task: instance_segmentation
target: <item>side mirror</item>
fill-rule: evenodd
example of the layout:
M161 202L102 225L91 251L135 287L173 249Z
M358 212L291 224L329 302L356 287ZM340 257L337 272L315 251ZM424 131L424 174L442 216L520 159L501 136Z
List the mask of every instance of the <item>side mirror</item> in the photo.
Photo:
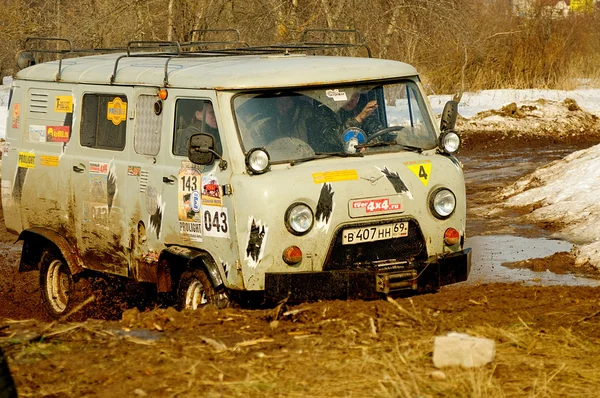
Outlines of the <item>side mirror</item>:
M443 110L441 117L440 126L440 131L450 131L454 130L457 118L458 112L458 102L451 100L446 103Z
M213 163L215 158L214 145L215 147L215 141L213 135L203 133L191 135L187 145L189 160L195 164L206 165Z

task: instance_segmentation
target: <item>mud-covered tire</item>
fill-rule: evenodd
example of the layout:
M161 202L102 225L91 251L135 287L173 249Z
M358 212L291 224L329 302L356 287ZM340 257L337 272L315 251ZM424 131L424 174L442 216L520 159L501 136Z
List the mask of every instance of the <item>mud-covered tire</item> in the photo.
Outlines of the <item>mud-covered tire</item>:
M0 347L0 398L17 398L17 392L15 384L9 369L8 363L5 357L4 353Z
M177 294L177 306L179 310L188 309L197 309L208 304L212 304L222 308L228 304L228 301L225 303L222 297L215 290L206 272L195 267L184 272L181 277L178 285Z
M73 290L74 284L72 276L66 261L60 256L47 250L43 255L40 270L40 289L43 306L46 313L50 318L55 319L67 314L73 307Z

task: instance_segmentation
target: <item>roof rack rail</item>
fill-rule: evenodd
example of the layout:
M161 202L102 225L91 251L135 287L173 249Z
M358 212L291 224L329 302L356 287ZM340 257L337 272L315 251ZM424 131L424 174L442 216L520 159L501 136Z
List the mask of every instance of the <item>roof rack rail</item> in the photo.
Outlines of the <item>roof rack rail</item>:
M302 34L301 38L301 42L306 45L325 46L342 48L363 47L367 52L370 59L372 56L371 49L367 44L361 32L356 29L317 29L313 28L311 29L305 29ZM337 34L338 36L342 34L353 34L356 41L356 43L351 42L347 43L318 41L309 41L308 37L316 33L320 33L324 36L328 36L328 34Z

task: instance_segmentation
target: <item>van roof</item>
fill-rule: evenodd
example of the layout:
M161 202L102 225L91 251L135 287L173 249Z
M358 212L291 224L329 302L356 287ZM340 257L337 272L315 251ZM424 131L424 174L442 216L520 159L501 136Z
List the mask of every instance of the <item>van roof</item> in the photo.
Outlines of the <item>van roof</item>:
M113 85L139 85L163 87L167 79L169 87L199 88L223 90L232 89L250 89L307 86L390 79L417 75L415 68L405 63L396 61L370 58L334 56L315 56L302 54L252 55L184 57L130 56L114 54L94 55L66 59L38 64L17 72L17 79L43 81L56 81L59 75L62 82L97 84L109 84L116 69Z

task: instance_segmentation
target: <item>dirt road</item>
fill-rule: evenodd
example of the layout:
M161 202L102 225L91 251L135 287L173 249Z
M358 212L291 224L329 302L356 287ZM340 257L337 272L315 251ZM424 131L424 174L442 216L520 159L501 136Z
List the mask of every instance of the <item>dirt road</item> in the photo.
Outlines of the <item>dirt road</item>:
M171 309L138 310L126 301L114 300L112 311L93 312L98 303L89 304L87 314L92 318L53 323L44 322L38 306L37 273L17 274L19 246L13 244L15 236L6 232L0 219L0 344L7 354L19 392L23 396L79 397L84 396L218 397L223 396L392 396L415 397L597 396L597 387L600 383L600 365L597 360L600 350L600 289L587 287L543 286L516 284L462 284L442 289L439 293L389 301L353 302L330 301L258 310L205 308L195 312L177 312ZM492 364L476 369L445 368L440 372L432 366L433 337L455 331L492 339L496 342L496 359ZM497 190L516 176L506 175L497 179L476 179L468 184L469 215L468 234L483 234L507 224L518 225L518 212L490 215L484 209L492 204ZM515 230L530 236L544 236L553 226L529 226ZM460 154L467 174L477 170L465 160L487 145L475 145ZM523 143L503 141L502 151L523 147ZM568 256L553 262L560 269L569 271ZM115 297L109 294L103 297L103 307ZM514 161L505 155L504 162Z

